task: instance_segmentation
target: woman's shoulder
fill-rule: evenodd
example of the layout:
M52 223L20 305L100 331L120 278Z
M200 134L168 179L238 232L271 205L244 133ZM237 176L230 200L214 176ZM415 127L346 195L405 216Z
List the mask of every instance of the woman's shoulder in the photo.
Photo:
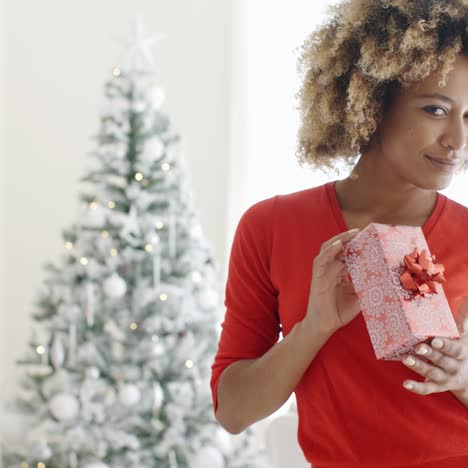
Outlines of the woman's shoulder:
M468 224L468 207L459 202L458 202L451 198L445 196L446 200L447 210L451 218L458 218L462 222Z
M282 207L289 207L303 203L310 202L311 199L317 199L324 195L326 184L321 185L284 194L277 194L267 198L252 203L246 210L246 212L258 214L264 213L275 209L276 205L280 205Z
M284 220L292 217L299 220L304 216L309 217L324 209L328 211L329 203L327 191L327 186L331 183L326 183L321 185L284 194L278 194L258 201L249 206L244 212L241 218L242 223L251 224L264 224L271 225L276 220Z
M328 183L324 183L324 184L305 189L284 194L276 195L282 204L291 205L304 203L308 202L312 199L316 199L319 198L325 194Z

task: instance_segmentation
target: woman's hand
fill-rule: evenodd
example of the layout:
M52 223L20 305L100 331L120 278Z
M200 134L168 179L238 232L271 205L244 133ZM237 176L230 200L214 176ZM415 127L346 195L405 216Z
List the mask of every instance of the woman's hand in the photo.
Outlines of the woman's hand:
M314 258L313 271L306 316L303 322L330 337L334 332L348 323L360 312L359 301L353 286L349 279L345 261L344 245L359 233L359 229L355 229L337 235L322 244L319 254Z
M454 339L439 337L433 339L430 346L426 344L419 345L416 349L416 353L425 357L429 362L409 356L403 361L405 365L425 378L423 382L407 380L403 383L404 387L413 392L422 395L447 391L451 391L458 400L468 407L468 301L464 302L457 315L456 322L461 335L460 339ZM408 385L413 385L410 389Z

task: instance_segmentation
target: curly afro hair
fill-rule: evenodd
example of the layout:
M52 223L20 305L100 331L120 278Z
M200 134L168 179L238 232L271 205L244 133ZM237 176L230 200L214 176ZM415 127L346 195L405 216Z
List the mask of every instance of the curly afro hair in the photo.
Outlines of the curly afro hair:
M354 165L361 151L368 146L396 91L412 82L424 79L436 71L440 72L439 85L443 86L456 58L461 54L468 56L468 0L347 0L330 7L331 17L308 37L299 49L298 68L302 83L297 95L300 115L296 156L300 165L306 164L327 174L333 171L339 173L335 164L340 160L351 169Z

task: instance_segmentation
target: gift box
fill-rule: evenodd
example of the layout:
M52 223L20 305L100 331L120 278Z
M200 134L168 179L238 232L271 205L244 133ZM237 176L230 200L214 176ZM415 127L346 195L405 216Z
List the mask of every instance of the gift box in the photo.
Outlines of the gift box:
M436 258L430 252L421 227L388 225L372 222L352 239L345 244L345 262L350 278L360 302L361 309L375 354L377 359L390 360L401 360L408 354L415 354L415 347L420 343L428 341L436 336L456 338L460 336L442 285L450 278L445 278L443 263L436 263Z

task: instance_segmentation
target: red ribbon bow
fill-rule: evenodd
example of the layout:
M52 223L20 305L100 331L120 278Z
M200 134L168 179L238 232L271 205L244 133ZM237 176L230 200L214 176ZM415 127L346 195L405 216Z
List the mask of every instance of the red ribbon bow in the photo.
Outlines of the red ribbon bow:
M421 296L425 297L431 293L438 293L437 287L436 283L446 283L443 273L445 269L443 264L434 264L435 255L429 254L424 248L420 254L416 246L410 255L405 255L404 259L405 271L400 277L401 282L404 288L415 292L415 296Z

